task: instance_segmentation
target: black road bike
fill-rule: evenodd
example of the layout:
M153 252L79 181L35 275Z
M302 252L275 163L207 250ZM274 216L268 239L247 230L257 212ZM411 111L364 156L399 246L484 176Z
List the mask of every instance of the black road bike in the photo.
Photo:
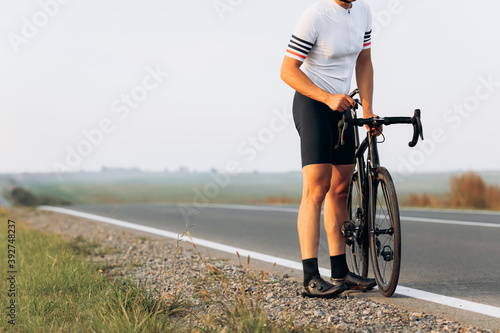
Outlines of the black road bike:
M380 165L376 132L368 131L365 139L361 143L357 126L367 125L374 129L380 125L403 124L413 124L413 138L408 146L413 147L417 144L419 136L423 141L423 130L420 118L420 110L414 110L414 117L385 117L357 118L356 112L359 100L355 99L355 107L348 109L344 114L343 119L339 125L341 129L340 141L343 145L343 134L348 124L354 125L356 154L355 155L355 169L349 191L347 205L348 221L344 223L342 230L347 240L347 253L355 273L364 277L368 275L369 252L372 261L372 265L376 281L380 292L387 297L392 296L397 286L400 271L401 253L401 233L399 209L395 187L390 174L387 169ZM353 97L360 92L356 89L349 95Z

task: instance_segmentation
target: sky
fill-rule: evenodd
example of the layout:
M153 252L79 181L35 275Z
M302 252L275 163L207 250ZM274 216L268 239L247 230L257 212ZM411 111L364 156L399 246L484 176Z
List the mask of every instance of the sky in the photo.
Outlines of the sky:
M205 171L214 168L222 172L278 172L301 171L299 139L291 117L293 90L280 80L279 72L288 40L301 13L316 0L192 0L188 1L76 0L41 0L37 1L3 1L0 5L0 173L96 171L102 168L139 168L150 171L175 170L185 167L192 171ZM422 110L425 140L412 149L406 144L411 138L411 125L393 125L385 129L385 142L379 146L382 164L403 177L415 172L486 170L499 170L500 160L494 144L497 137L494 117L500 106L500 45L496 29L500 2L489 0L478 3L467 1L364 0L371 6L374 25L372 52L375 75L374 112L380 116L411 115L416 107Z

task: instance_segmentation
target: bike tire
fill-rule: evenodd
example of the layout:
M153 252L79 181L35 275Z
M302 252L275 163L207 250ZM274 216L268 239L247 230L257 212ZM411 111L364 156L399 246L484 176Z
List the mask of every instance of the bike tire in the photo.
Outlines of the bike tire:
M359 189L361 188L359 182L358 174L354 172L349 190L347 205L347 218L360 228L355 237L353 237L352 242L347 244L346 249L349 259L348 260L351 264L353 273L367 278L368 272L369 254L368 226L366 222L362 194Z
M384 296L388 297L392 296L396 289L398 282L400 272L401 254L401 233L399 209L395 187L389 172L383 167L378 167L374 173L370 191L372 196L371 200L369 237L370 241L370 250L373 270L378 287L380 291Z

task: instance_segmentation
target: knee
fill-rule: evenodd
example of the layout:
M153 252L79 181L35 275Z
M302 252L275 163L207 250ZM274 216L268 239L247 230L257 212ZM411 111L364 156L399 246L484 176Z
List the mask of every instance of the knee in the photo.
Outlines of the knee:
M307 200L316 204L321 205L330 189L330 179L318 179L309 184L305 184L303 194L303 198Z
M332 199L336 200L337 201L343 200L343 201L347 200L348 194L349 192L350 182L341 182L336 184L332 184L332 185L328 193L328 195L332 197Z

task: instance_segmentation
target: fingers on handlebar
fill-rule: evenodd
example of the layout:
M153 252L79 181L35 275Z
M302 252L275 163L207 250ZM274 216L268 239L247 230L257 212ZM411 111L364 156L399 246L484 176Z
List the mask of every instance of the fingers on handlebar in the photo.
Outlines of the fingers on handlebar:
M347 95L345 94L344 94L340 96L342 98L339 105L340 110L339 111L343 112L348 111L353 107L355 106L355 103L353 99Z

